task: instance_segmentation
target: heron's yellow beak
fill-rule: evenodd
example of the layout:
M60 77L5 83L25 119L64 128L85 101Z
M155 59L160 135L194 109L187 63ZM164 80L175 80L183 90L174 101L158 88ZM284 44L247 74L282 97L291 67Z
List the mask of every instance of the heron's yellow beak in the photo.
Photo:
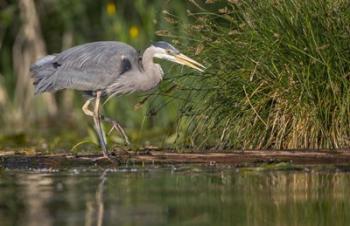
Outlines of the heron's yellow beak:
M175 62L180 64L188 66L197 70L201 72L202 72L206 69L205 66L190 58L185 55L180 53L174 56L175 58Z

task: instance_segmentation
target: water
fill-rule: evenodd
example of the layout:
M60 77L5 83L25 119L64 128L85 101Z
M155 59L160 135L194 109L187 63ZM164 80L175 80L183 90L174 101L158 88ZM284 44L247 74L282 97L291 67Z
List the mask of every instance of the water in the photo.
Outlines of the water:
M70 169L57 171L15 170L0 170L0 226L7 226L25 225L30 226L73 226L110 225L129 226L136 225L140 226L153 225L205 225L216 226L229 225L284 226L291 225L296 226L321 225L350 225L350 173L342 172L312 171L299 171L295 172L277 171L262 172L250 170L224 169L184 167L153 167L145 169L130 168L114 170L92 169Z

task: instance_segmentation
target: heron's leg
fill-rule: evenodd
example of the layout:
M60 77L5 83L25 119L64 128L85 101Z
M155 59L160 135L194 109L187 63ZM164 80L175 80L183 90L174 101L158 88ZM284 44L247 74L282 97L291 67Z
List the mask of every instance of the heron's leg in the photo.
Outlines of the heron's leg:
M94 98L91 98L87 100L82 107L83 112L87 115L93 117L94 117L94 113L90 110L88 109L88 105L89 106L91 102Z
M114 128L115 129L118 130L122 135L124 139L126 144L129 145L130 145L130 142L127 135L126 134L122 126L116 121L110 118L103 115L101 115L101 119L104 121L112 124L112 127L108 134L110 134Z
M112 127L109 133L111 133L113 129L118 130L122 135L124 139L126 144L129 145L130 145L130 142L127 135L126 134L122 126L116 121L110 118L103 115L100 115L100 119L108 123L112 124ZM89 116L94 117L94 112L88 109L88 107L91 102L94 98L90 98L92 99L88 99L83 106L82 109L85 114Z
M108 154L104 137L101 125L100 105L101 92L102 91L97 91L96 93L95 106L94 108L93 117L95 125L98 135L100 143L104 157L105 157L109 158Z

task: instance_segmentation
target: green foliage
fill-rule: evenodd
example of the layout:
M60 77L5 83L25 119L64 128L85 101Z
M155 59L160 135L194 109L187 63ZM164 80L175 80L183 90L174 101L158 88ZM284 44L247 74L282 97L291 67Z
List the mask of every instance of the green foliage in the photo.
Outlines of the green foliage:
M340 148L349 146L350 128L349 76L350 66L350 3L346 0L276 0L256 1L252 0L172 1L151 0L120 1L66 0L54 1L43 0L35 2L43 38L48 53L54 53L78 44L99 40L117 40L127 42L141 50L157 39L170 41L183 52L209 67L203 75L193 71L163 63L167 75L160 87L151 94L138 94L109 101L104 107L106 114L121 121L134 143L166 146L175 142L198 147L211 146L238 148ZM33 115L19 117L21 105L28 106L32 103L16 103L17 76L13 67L15 60L13 50L21 25L19 1L4 0L0 4L0 121L4 137L16 137L13 131L24 131L26 140L31 140L31 136L39 136L38 143L48 140L47 136L32 132L23 122L45 131L49 128L64 129L53 134L70 134L66 140L73 140L71 147L81 147L80 142L94 143L95 137L86 131L87 121L79 109L83 102L80 97L58 93L55 97L61 117L55 116L56 124L42 109L48 108L44 102L32 109ZM52 149L65 146L60 139L48 146ZM108 138L113 143L120 143L120 136L113 135ZM68 123L76 134L63 132Z
M184 106L187 111L183 118L184 127L188 129L183 138L184 142L199 145L217 145L223 147L246 148L342 148L350 146L350 84L349 80L350 66L350 3L346 0L333 1L329 0L272 0L260 1L246 0L244 1L213 1L217 4L206 4L204 9L200 6L200 13L191 14L196 22L188 27L187 36L193 41L192 45L208 68L203 76L184 80L183 84L190 87L191 100Z
M186 13L187 1L175 1L167 2L160 0L149 0L122 1L106 0L101 1L89 0L79 0L75 1L65 0L54 1L42 0L40 1L32 1L35 5L46 50L48 54L56 53L72 46L88 42L102 40L114 40L126 42L141 51L159 38L155 36L155 31L169 29L179 34L187 20ZM0 120L2 137L10 137L25 133L26 140L37 140L41 144L43 139L47 142L46 146L53 150L71 145L72 146L86 140L93 144L95 139L87 130L87 126L90 119L81 113L82 100L81 95L74 95L64 92L57 92L54 97L59 111L54 117L49 117L47 111L47 104L37 96L31 98L39 104L16 102L17 96L17 76L14 66L15 58L13 52L15 42L18 38L19 31L24 23L20 15L21 10L20 1L4 0L0 4ZM114 98L105 104L104 109L106 114L120 121L126 128L134 144L168 144L167 138L173 135L176 125L177 116L176 99L162 95L151 95L145 103L140 103L148 94L139 94ZM173 15L182 20L182 23L174 24L165 23L163 17L163 10L171 11ZM165 81L160 88L151 92L160 94L172 85ZM122 141L117 133L114 133L108 138L112 143ZM30 106L29 115L22 112L23 105ZM174 69L168 70L164 68L167 77L176 72ZM52 137L56 136L66 137L55 142ZM7 147L7 143L0 140L0 147ZM27 144L17 143L18 147ZM71 125L75 129L68 131ZM86 148L85 144L78 147ZM36 61L33 57L32 62ZM109 127L106 125L107 132Z

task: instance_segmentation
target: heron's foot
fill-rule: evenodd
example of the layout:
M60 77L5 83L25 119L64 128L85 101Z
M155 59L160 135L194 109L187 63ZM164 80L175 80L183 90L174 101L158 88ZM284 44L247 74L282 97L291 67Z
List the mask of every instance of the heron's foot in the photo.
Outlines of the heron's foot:
M80 156L76 158L79 158L81 160L88 160L94 162L102 160L111 160L109 159L114 160L110 157L108 156L104 156L104 155L102 156L96 157Z
M122 126L116 121L110 118L106 117L102 117L102 121L103 120L107 122L112 124L112 127L108 133L109 136L113 131L114 130L118 131L123 136L125 143L129 146L131 144L127 135L126 134L126 133Z
M120 163L119 162L119 161L115 159L111 158L111 156L109 154L105 155L107 154L103 154L103 156L95 157L90 160L94 162L95 162L107 160L114 164Z
M118 130L122 135L126 144L129 145L130 145L130 142L127 135L126 134L123 128L117 123L113 123L112 127L108 133L109 136L111 134L113 130Z

